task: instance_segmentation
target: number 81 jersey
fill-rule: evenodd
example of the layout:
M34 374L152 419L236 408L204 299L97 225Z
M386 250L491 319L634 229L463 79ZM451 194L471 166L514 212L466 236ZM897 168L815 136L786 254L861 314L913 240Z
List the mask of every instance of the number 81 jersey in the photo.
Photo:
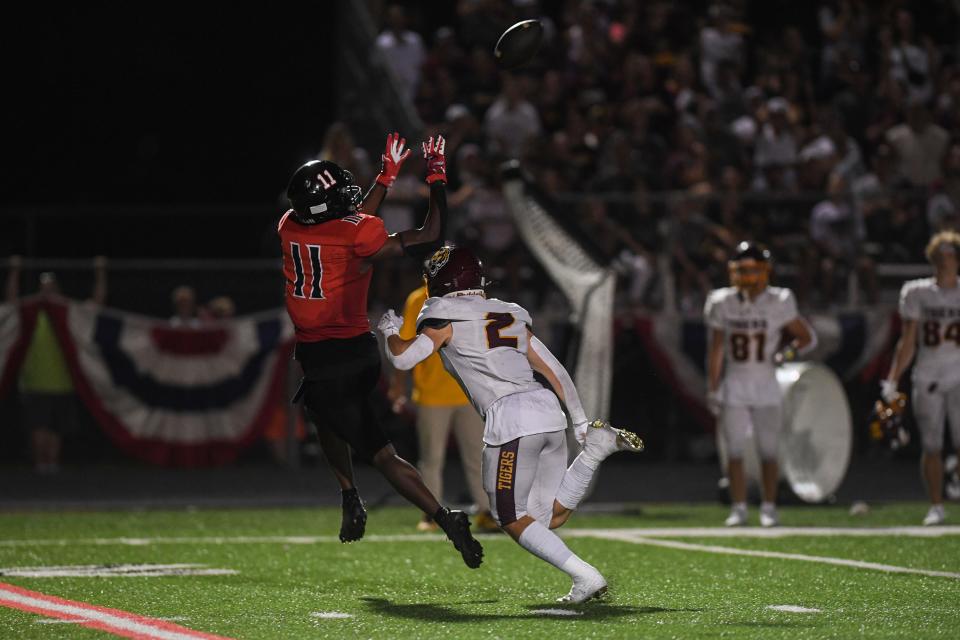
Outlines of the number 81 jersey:
M723 331L724 341L725 367L720 390L725 404L736 406L767 406L781 404L781 392L776 379L773 357L779 346L783 327L797 317L797 308L794 295L788 288L768 287L753 300L732 286L712 291L705 304L705 318L708 328Z
M960 381L960 280L955 288L940 288L933 277L907 281L901 289L899 308L902 319L917 321L917 355L913 373L914 379L929 382L938 382L945 389Z
M476 295L452 295L448 297L432 297L425 302L417 321L418 332L426 325L438 322L450 322L453 326L452 336L438 352L446 369L459 383L481 416L486 417L487 409L497 400L505 396L521 392L543 390L542 386L535 380L527 355L529 345L527 331L532 322L528 312L519 305Z

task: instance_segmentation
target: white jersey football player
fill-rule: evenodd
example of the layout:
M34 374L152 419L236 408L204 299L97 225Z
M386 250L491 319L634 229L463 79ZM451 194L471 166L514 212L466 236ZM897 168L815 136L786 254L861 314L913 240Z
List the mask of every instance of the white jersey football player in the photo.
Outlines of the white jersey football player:
M897 389L900 378L916 355L912 376L912 406L922 443L922 468L931 505L923 521L923 525L938 525L944 521L942 453L945 421L949 422L953 444L960 451L960 282L958 278L958 260L960 256L960 233L945 230L933 236L926 249L926 256L935 268L935 276L906 282L901 289L899 308L902 324L901 334L888 375L881 383L882 400L888 404L895 402L899 395Z
M741 241L729 263L731 286L712 291L706 301L704 313L710 336L708 356L708 405L716 417L727 455L727 472L732 507L726 526L741 526L747 524L746 485L743 460L746 443L751 433L756 441L761 463L762 495L760 522L765 527L775 526L779 523L775 502L779 471L778 465L779 439L782 423L782 397L775 373L775 366L815 347L815 333L798 314L794 294L786 288L768 286L770 270L770 251L761 245Z
M417 320L418 336L406 341L398 336L401 321L392 310L384 314L378 326L385 338L386 356L397 369L409 369L438 350L446 369L458 381L485 422L482 476L492 513L503 530L529 552L567 573L573 580L572 589L559 602L579 603L605 593L608 584L598 570L575 555L551 529L563 525L583 498L594 472L605 458L617 451L641 451L643 442L632 432L615 429L597 420L589 424L569 374L530 329L532 322L528 312L518 305L485 297L482 264L467 248L442 247L424 264L429 296ZM558 399L565 405L576 436L584 449L567 469L566 429L569 423ZM548 390L535 380L534 371L544 376L554 391Z

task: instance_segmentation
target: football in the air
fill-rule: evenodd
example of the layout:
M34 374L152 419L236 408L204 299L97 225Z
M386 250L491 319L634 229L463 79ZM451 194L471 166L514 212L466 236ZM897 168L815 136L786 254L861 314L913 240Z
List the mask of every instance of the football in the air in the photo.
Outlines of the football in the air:
M530 61L534 56L540 47L543 35L543 27L539 20L532 19L519 22L513 25L504 32L498 40L494 49L494 56L499 67L503 69L512 69L520 66Z

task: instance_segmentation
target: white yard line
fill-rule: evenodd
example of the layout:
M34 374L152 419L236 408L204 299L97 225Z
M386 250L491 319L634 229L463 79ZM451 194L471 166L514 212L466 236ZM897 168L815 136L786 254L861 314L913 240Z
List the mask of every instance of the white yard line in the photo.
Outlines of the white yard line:
M802 561L854 568L880 571L890 573L899 573L960 579L960 573L943 571L911 568L849 559L771 551L745 549L713 545L707 545L651 538L629 533L618 533L611 532L599 533L593 537L611 540L688 551L697 551L718 554Z
M569 528L559 530L562 537L603 537L609 534L636 536L647 538L777 538L793 536L801 537L888 536L935 537L960 535L960 525L931 527L913 526L887 527L781 527L771 528L749 527L706 527L583 529ZM93 545L98 546L140 546L174 544L297 544L340 543L337 536L332 535L302 536L227 536L133 537L60 539L14 539L0 540L0 547ZM412 533L410 534L372 535L363 537L365 542L413 542L447 540L443 534ZM482 540L508 539L501 534L478 534Z
M935 537L960 535L960 525L944 526L848 527L696 527L660 528L568 529L563 532L564 537L594 537L598 534L616 533L654 538L777 538L796 536L801 537L861 537L884 536Z

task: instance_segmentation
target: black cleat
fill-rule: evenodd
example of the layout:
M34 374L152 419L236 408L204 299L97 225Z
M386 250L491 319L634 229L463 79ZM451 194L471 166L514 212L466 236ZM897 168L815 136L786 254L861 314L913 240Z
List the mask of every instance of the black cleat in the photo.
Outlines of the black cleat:
M359 496L358 492L355 488L348 490L342 491L342 519L339 537L340 541L344 543L356 541L362 538L365 532L365 527L367 516L363 503Z
M470 531L470 522L467 514L462 511L450 511L442 508L434 518L460 553L466 565L473 569L478 568L482 562L483 554L482 546L472 535Z

